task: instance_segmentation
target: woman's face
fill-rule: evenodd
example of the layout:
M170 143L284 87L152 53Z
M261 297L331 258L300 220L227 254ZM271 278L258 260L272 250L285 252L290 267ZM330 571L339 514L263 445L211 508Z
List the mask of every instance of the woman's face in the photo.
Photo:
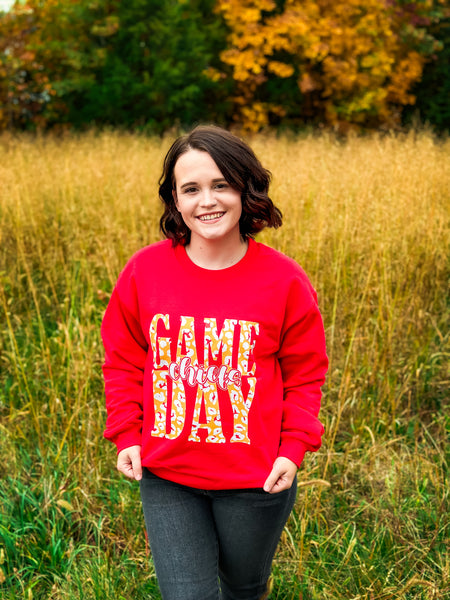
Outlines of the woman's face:
M228 183L212 158L207 152L190 149L179 157L175 165L174 172L176 187L173 193L175 202L184 222L191 232L191 244L203 241L222 243L224 242L240 244L239 220L242 213L241 193Z

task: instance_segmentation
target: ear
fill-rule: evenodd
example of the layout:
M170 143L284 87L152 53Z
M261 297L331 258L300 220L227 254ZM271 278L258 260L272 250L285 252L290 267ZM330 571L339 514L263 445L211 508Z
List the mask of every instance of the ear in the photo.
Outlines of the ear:
M172 194L176 208L179 210L178 205L178 200L177 196L176 189L173 189L172 192Z

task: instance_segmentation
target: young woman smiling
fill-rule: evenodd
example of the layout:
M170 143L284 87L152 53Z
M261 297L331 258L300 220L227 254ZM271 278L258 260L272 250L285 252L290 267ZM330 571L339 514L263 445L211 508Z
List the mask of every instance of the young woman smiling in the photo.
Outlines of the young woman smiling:
M265 227L280 227L283 217L268 196L270 177L246 142L215 126L201 126L176 140L165 157L159 192L165 207L160 227L167 240L143 248L131 258L120 275L103 320L102 333L105 349L104 374L108 417L104 436L117 444L119 472L139 481L144 515L160 589L164 600L255 600L266 597L271 565L281 532L296 500L296 473L306 452L319 449L323 428L318 418L322 388L327 368L324 332L315 292L303 270L292 259L254 240L254 235Z

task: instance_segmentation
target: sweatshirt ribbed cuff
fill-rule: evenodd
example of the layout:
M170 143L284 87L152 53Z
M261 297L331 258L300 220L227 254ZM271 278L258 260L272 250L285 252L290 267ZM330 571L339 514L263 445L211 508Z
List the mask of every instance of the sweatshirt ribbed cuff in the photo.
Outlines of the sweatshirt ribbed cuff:
M114 436L110 436L107 432L104 433L104 437L114 443L117 447L117 453L121 452L123 449L128 448L135 445L142 445L142 435L140 431L132 431L130 432L125 432Z
M289 459L295 463L299 468L303 460L305 453L310 449L301 441L288 440L281 443L278 453L278 457L284 457Z

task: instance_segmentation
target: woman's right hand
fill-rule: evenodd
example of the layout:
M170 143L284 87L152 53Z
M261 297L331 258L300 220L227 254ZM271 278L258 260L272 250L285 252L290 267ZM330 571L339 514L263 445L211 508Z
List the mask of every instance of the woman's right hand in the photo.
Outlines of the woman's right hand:
M126 476L131 479L135 479L137 481L141 480L142 476L141 455L140 457L141 445L134 445L120 451L117 458L117 469Z

